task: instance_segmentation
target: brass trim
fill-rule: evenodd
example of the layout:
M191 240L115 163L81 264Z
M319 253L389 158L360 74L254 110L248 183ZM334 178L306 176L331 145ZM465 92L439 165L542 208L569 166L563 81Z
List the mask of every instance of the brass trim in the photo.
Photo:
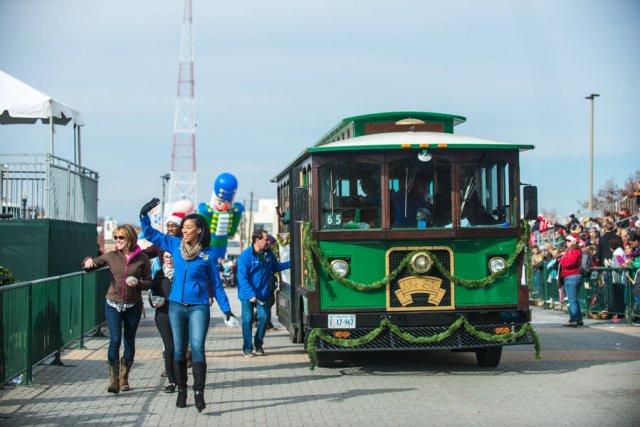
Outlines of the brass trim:
M298 224L298 228L300 239L300 261L301 259L300 266L300 286L303 288L307 288L306 283L307 276L309 273L305 271L306 269L305 255L304 246L304 225L302 222Z
M387 311L434 311L455 310L455 286L451 281L449 284L451 295L451 305L447 306L419 307L391 307L390 304L391 282L389 282L386 287L385 297L386 299L386 307ZM391 252L398 251L436 250L444 250L449 253L450 269L450 274L455 275L455 269L453 253L452 249L446 246L403 246L399 247L390 247L385 253L385 273L388 277L390 273L389 262L389 256Z

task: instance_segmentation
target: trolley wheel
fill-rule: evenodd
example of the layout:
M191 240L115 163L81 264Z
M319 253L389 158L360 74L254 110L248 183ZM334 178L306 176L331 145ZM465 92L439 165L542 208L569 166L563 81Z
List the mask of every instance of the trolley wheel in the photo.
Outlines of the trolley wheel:
M335 359L334 358L334 353L332 352L322 351L316 353L317 361L317 366L320 367L330 367L333 363Z
M300 342L298 341L298 337L299 333L297 325L291 325L289 330L289 334L291 342L295 344Z
M292 336L291 338L293 343L306 344L305 339L305 326L303 322L302 299L299 304L300 310L298 314L297 319L295 323L292 328Z
M299 343L306 344L305 339L305 335L304 331L305 331L303 323L302 325L302 320L301 317L294 328L295 332L295 337L296 341L294 342Z
M477 360L478 366L483 367L488 367L492 368L498 366L500 362L502 353L502 345L497 347L491 347L478 349L475 351Z

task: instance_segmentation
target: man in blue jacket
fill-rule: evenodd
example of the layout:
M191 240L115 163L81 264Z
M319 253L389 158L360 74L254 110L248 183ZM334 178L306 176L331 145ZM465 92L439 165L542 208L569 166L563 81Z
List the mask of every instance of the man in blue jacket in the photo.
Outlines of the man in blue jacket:
M241 302L242 310L243 352L245 357L252 357L254 347L252 343L252 325L254 308L256 309L258 321L254 341L256 354L260 356L264 355L263 345L269 306L268 302L270 290L269 282L271 274L290 268L290 262L279 263L272 251L267 250L268 244L268 234L265 230L261 229L254 232L252 236L252 245L243 251L237 261L238 298Z

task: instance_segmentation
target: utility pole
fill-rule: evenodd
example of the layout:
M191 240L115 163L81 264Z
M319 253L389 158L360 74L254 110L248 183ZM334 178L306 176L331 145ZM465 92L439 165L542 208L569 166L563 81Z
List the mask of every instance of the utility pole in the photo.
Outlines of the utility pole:
M242 214L242 216L240 224L240 243L241 251L245 249L244 243L245 245L246 235L246 216L247 212L245 210ZM247 202L246 199L243 199L243 206L247 206Z
M253 191L251 191L250 194L249 215L249 225L248 229L249 239L250 239L253 233L253 199L254 201L253 195Z
M166 194L166 186L171 177L171 174L167 173L165 174L160 176L160 177L162 181L162 194L161 215L161 219L160 217L161 222L160 226L164 229L165 220L165 216Z
M593 209L593 199L594 163L594 102L595 98L601 95L593 93L584 99L590 100L590 147L589 154L590 152L589 167L589 183L588 206L588 210L591 212Z

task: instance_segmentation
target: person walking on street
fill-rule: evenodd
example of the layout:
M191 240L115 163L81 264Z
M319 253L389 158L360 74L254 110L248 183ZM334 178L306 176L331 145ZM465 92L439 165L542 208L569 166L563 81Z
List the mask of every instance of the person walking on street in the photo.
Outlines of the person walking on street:
M165 388L165 392L170 393L175 392L176 382L173 365L174 355L173 335L171 329L168 308L168 300L171 290L174 273L174 267L173 258L170 252L162 252L159 258L161 261L161 268L153 277L151 289L149 296L150 305L155 309L155 323L162 339L164 347L163 355L165 367L165 372L169 383Z
M582 275L580 270L582 253L578 246L578 239L569 234L566 239L567 248L560 260L561 276L564 282L564 286L569 305L568 309L569 315L569 321L563 325L570 327L583 326L583 320L578 299L579 294L582 283Z
M110 381L107 391L114 394L131 389L128 381L135 354L135 338L142 311L142 303L141 290L150 288L151 283L149 259L137 244L137 234L131 225L123 225L117 227L113 233L113 238L115 242L115 250L96 257L88 257L83 260L83 267L85 271L91 271L106 266L110 269L112 280L107 292L105 304L105 317L108 324L110 340L108 350L108 358ZM121 360L119 356L120 344L124 336L124 352Z
M182 234L182 222L185 216L185 212L174 212L166 219L166 225L167 235L174 236L181 238ZM154 244L142 250L149 256L151 264L151 276L155 277L158 272L162 269L163 261L160 257L161 251ZM192 369L192 357L191 350L188 346L186 355L187 361L187 367ZM166 369L162 374L162 376L168 376ZM168 310L168 301L164 308Z
M267 312L266 329L267 331L272 330L277 331L277 328L273 324L271 320L272 313L272 309L275 303L276 296L276 292L278 285L278 277L279 273L275 273L271 274L269 282L269 297L267 301L267 305L266 314ZM271 252L278 260L279 258L277 242L276 238L269 234L268 239L268 244L266 250Z
M159 199L155 198L142 207L140 213L140 222L145 238L162 250L172 254L174 265L173 283L169 297L169 316L173 338L174 354L174 373L178 390L176 407L186 407L187 391L187 375L186 352L187 342L191 346L193 358L193 389L196 408L200 412L205 408L204 391L206 376L205 340L210 320L210 307L215 299L228 320L233 314L230 309L229 302L220 279L215 253L210 246L211 235L205 218L197 214L189 214L184 217L182 231L182 239L162 233L152 227L147 213L160 203Z
M268 234L265 230L261 229L254 232L252 236L252 245L243 251L240 255L237 262L238 296L241 303L242 314L243 354L246 358L253 356L254 344L256 353L260 356L264 355L263 342L266 329L268 303L270 288L270 279L274 272L278 272L290 268L290 262L279 263L271 251L267 250L268 242ZM255 336L252 344L252 324L254 308L257 312L257 324Z

